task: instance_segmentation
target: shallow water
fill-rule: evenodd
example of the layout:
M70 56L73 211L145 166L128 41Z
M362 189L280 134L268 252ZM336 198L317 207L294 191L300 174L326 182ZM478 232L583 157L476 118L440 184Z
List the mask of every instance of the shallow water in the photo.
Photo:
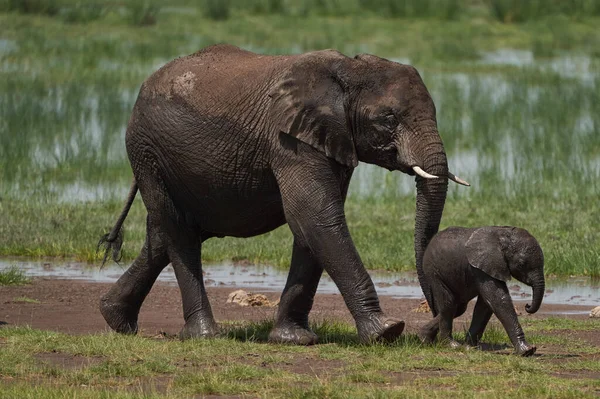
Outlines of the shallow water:
M288 271L268 266L256 265L237 265L232 263L204 264L205 284L210 287L229 287L233 290L244 289L255 291L272 291L279 292L284 289ZM99 267L77 262L34 261L15 259L0 259L0 271L15 266L22 270L27 276L40 278L61 279L106 283L113 283L122 275L127 267L116 265L108 265L101 269ZM600 306L600 283L593 284L589 278L572 278L561 280L548 280L543 303L552 304L581 305ZM397 273L371 270L370 274L379 295L387 295L399 298L418 299L423 297L415 273ZM512 279L508 284L513 301L531 301L531 288ZM324 275L319 284L318 293L340 293L329 276ZM159 276L159 281L176 284L176 280L172 267L168 266ZM564 311L559 314L565 314L572 311Z

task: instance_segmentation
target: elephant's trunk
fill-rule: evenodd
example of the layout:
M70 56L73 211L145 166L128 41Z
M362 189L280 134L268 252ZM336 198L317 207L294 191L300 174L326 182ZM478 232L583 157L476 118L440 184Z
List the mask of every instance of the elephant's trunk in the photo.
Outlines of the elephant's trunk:
M545 291L545 284L542 276L541 282L538 282L533 285L533 296L531 305L527 304L525 308L527 312L531 314L536 313L539 309L541 305Z
M445 203L448 183L448 165L441 139L436 129L432 129L429 133L420 137L420 142L424 144L419 151L415 151L416 158L422 162L419 166L426 172L439 177L434 179L427 179L420 176L416 177L417 194L416 203L415 238L415 253L416 265L419 282L430 307L434 312L430 288L423 271L423 258L424 252L431 239L438 231Z

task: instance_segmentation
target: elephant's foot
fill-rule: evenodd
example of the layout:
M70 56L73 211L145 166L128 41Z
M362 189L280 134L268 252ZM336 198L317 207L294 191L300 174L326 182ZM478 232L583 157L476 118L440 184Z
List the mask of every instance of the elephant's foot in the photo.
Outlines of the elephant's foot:
M209 338L214 337L218 335L219 331L218 327L213 317L197 315L189 318L186 322L184 326L179 335L181 340L201 338Z
M402 333L405 326L405 322L401 320L393 318L381 314L364 320L357 320L356 324L357 324L358 335L361 343L384 342L392 342L398 338Z
M515 353L518 355L526 357L531 356L535 353L536 349L537 349L535 345L531 345L524 341L520 341L516 346L515 349Z
M307 328L297 325L288 325L284 326L277 326L272 329L268 337L268 341L274 343L292 344L299 345L315 345L318 341L318 337L314 332Z
M111 301L109 296L107 295L100 300L100 311L105 320L110 327L110 328L119 333L126 334L136 334L138 330L138 326L137 322L139 310L137 309L122 303Z

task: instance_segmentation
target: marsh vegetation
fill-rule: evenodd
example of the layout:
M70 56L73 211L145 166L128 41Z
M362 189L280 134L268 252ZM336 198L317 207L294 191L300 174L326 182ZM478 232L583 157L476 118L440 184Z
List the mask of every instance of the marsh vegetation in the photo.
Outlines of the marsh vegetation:
M561 275L600 275L600 209L597 205L600 173L600 90L600 60L596 45L600 40L597 2L580 0L572 13L553 3L542 13L510 1L381 1L377 8L359 0L317 1L305 11L297 9L302 2L266 0L218 2L228 9L226 18L210 16L211 1L178 1L166 8L147 1L127 2L127 6L101 1L90 3L63 1L48 2L11 0L0 3L0 201L0 255L63 256L96 261L95 246L99 236L112 225L122 206L131 177L124 145L125 127L140 84L153 71L171 59L213 43L227 42L267 54L296 53L323 48L336 48L349 55L366 51L417 66L437 105L438 121L451 168L473 184L471 188L451 187L441 227L496 224L523 226L538 238L546 254L546 273ZM361 164L355 173L346 210L354 240L368 268L413 270L414 181L410 177ZM206 260L241 259L287 267L292 239L286 226L267 235L248 240L226 239L209 241L202 254ZM125 258L136 256L144 237L144 209L138 198L126 225ZM403 4L401 11L386 10L394 4ZM68 17L77 12L88 13L88 17Z

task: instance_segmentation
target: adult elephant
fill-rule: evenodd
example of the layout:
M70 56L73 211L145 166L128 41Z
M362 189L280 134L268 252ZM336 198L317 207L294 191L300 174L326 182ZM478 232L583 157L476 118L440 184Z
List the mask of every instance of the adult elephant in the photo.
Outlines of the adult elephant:
M213 336L218 331L204 287L201 266L201 243L212 237L248 237L263 234L287 222L294 236L290 274L281 298L277 320L270 336L271 341L310 344L318 340L308 325L308 316L323 268L333 278L355 320L361 342L399 337L405 322L383 314L374 286L352 242L345 219L344 204L352 172L360 160L411 175L418 174L415 250L420 279L423 253L431 237L437 232L446 197L448 178L456 178L448 171L446 155L437 128L434 104L416 69L367 54L350 58L331 50L288 56L262 56L228 45L217 45L168 63L142 84L126 133L126 148L135 177L126 205L112 231L101 239L118 256L121 227L138 189L147 209L146 241L138 257L101 301L100 310L111 328L121 333L136 333L140 306L162 269L171 262L182 294L185 325L180 334L182 338Z

